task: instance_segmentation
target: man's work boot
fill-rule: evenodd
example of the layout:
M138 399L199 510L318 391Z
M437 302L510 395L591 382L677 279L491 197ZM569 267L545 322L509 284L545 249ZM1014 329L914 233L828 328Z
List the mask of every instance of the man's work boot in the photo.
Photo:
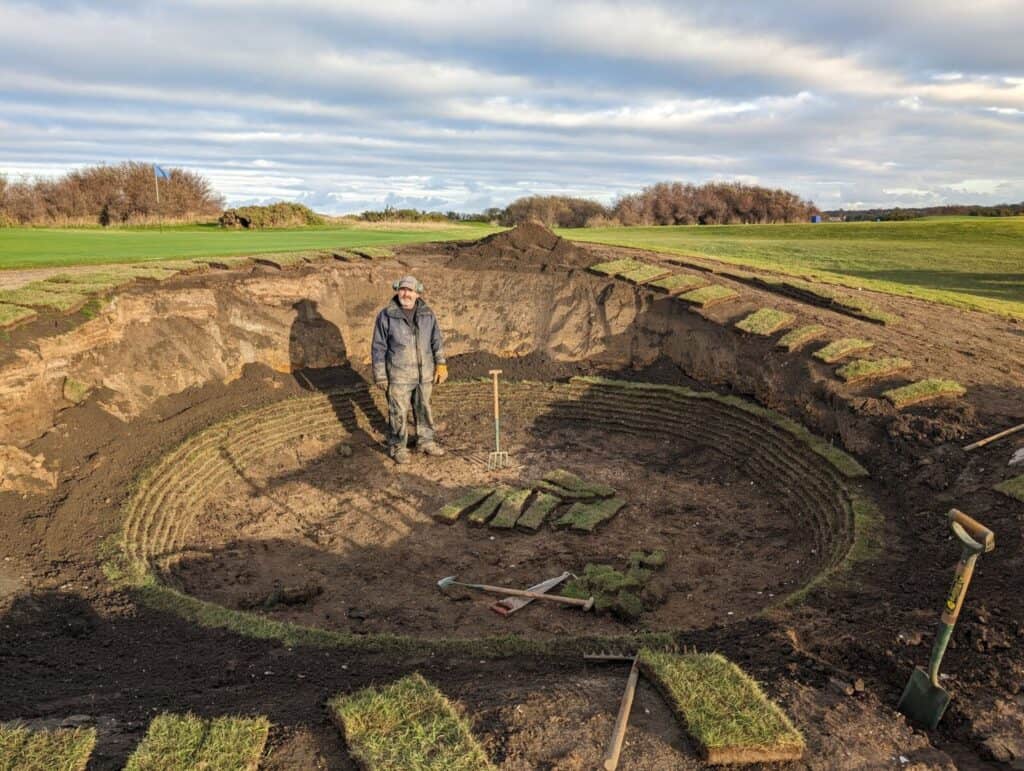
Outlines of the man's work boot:
M419 451L428 456L437 457L443 456L446 454L444 449L435 442L431 442L418 447Z
M396 464L404 464L410 461L410 451L405 447L397 447L392 450L391 456Z

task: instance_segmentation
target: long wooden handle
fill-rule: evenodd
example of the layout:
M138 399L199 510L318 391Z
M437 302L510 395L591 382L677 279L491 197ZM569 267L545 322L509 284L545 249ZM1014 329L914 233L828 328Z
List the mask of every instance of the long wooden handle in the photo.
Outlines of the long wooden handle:
M583 599L554 595L526 590L522 590L490 585L478 584L472 584L473 587L481 590L496 593L502 593L507 595L525 597L537 600L545 600L570 605L584 607L588 609L592 606L593 599Z
M970 536L983 546L985 552L989 552L993 550L995 545L994 540L994 533L989 529L968 515L961 511L954 508L949 511L948 516L951 523L955 522L961 525Z
M603 761L603 768L607 771L615 771L618 765L621 751L624 741L628 722L638 680L639 672L636 659L634 658L620 706L612 736Z
M997 440L1013 434L1024 429L1024 423L1023 423L972 443L964 447L964 451L970 451L984 446Z

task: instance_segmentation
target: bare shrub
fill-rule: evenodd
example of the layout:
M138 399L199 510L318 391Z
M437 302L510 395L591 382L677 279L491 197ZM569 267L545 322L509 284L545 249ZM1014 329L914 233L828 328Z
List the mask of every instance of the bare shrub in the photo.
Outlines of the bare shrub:
M219 224L225 228L266 229L325 225L325 219L300 203L278 202L270 205L241 207L226 210L219 219Z

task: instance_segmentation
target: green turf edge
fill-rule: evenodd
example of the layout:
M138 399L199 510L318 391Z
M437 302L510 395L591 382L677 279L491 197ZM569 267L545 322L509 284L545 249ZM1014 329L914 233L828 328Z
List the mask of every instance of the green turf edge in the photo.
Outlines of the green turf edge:
M84 293L70 292L48 291L41 287L23 286L18 288L9 290L0 290L0 303L33 308L43 308L64 313L70 313L76 311L87 301L88 297Z
M415 769L423 771L497 771L473 734L468 721L459 709L435 686L415 672L385 686L365 688L352 694L340 694L327 702L332 716L342 732L349 752L360 768L370 771L388 771L400 769Z
M833 364L845 357L857 353L863 353L874 346L872 342L857 338L841 338L827 344L823 347L813 352L813 357L827 364Z
M793 314L771 308L760 308L734 324L736 328L747 333L765 336L769 336L791 325L797 319Z
M84 771L96 743L97 733L95 728L83 728L36 731L17 725L0 725L0 768L4 771Z
M582 376L572 378L571 382L637 390L667 391L688 398L712 400L739 409L767 421L805 443L811 450L825 459L844 476L852 479L868 477L868 472L853 457L814 434L797 422L769 409L751 403L738 397L718 394L714 392L697 391L681 386L645 383L617 380L593 376Z
M677 298L683 301L699 306L706 307L721 302L727 301L739 297L740 293L735 290L725 286L716 284L712 284L678 295Z
M646 264L636 260L625 258L613 260L600 262L588 267L588 270L597 274L604 276L613 276L617 274L621 271L626 271L636 269Z
M692 290L706 286L709 282L705 278L691 274L685 273L677 273L651 282L647 284L648 288L656 289L671 294L676 294Z
M207 720L190 713L180 714L162 713L152 720L142 741L128 759L124 771L188 771L193 768L208 771L256 771L268 737L270 724L266 717L220 716Z
M966 393L966 389L955 381L936 378L928 378L897 388L883 391L882 396L891 402L895 407L900 408L943 397L960 397Z
M1024 503L1024 474L1020 475L1006 480L994 486L994 490Z
M790 352L794 351L808 344L825 336L828 330L824 325L818 324L809 324L794 329L788 332L779 339L776 344L778 347Z
M639 666L645 675L665 697L672 710L683 723L709 764L799 759L807 748L804 738L780 707L769 699L758 683L735 664L718 653L697 653L679 654L641 649L638 656Z
M910 360L897 357L885 357L875 360L861 359L855 360L836 368L836 375L846 383L854 383L877 378L887 377L910 369L914 365Z
M39 315L36 311L29 308L0 303L0 329L6 329L35 319Z

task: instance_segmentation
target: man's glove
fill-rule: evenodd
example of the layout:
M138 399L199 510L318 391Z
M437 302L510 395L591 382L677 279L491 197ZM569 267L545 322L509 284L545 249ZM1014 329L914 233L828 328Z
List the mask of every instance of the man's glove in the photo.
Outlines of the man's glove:
M382 390L386 390L388 387L388 381L386 380L375 381L375 386Z
M448 370L446 364L442 363L435 366L434 384L437 384L445 383L448 378Z

